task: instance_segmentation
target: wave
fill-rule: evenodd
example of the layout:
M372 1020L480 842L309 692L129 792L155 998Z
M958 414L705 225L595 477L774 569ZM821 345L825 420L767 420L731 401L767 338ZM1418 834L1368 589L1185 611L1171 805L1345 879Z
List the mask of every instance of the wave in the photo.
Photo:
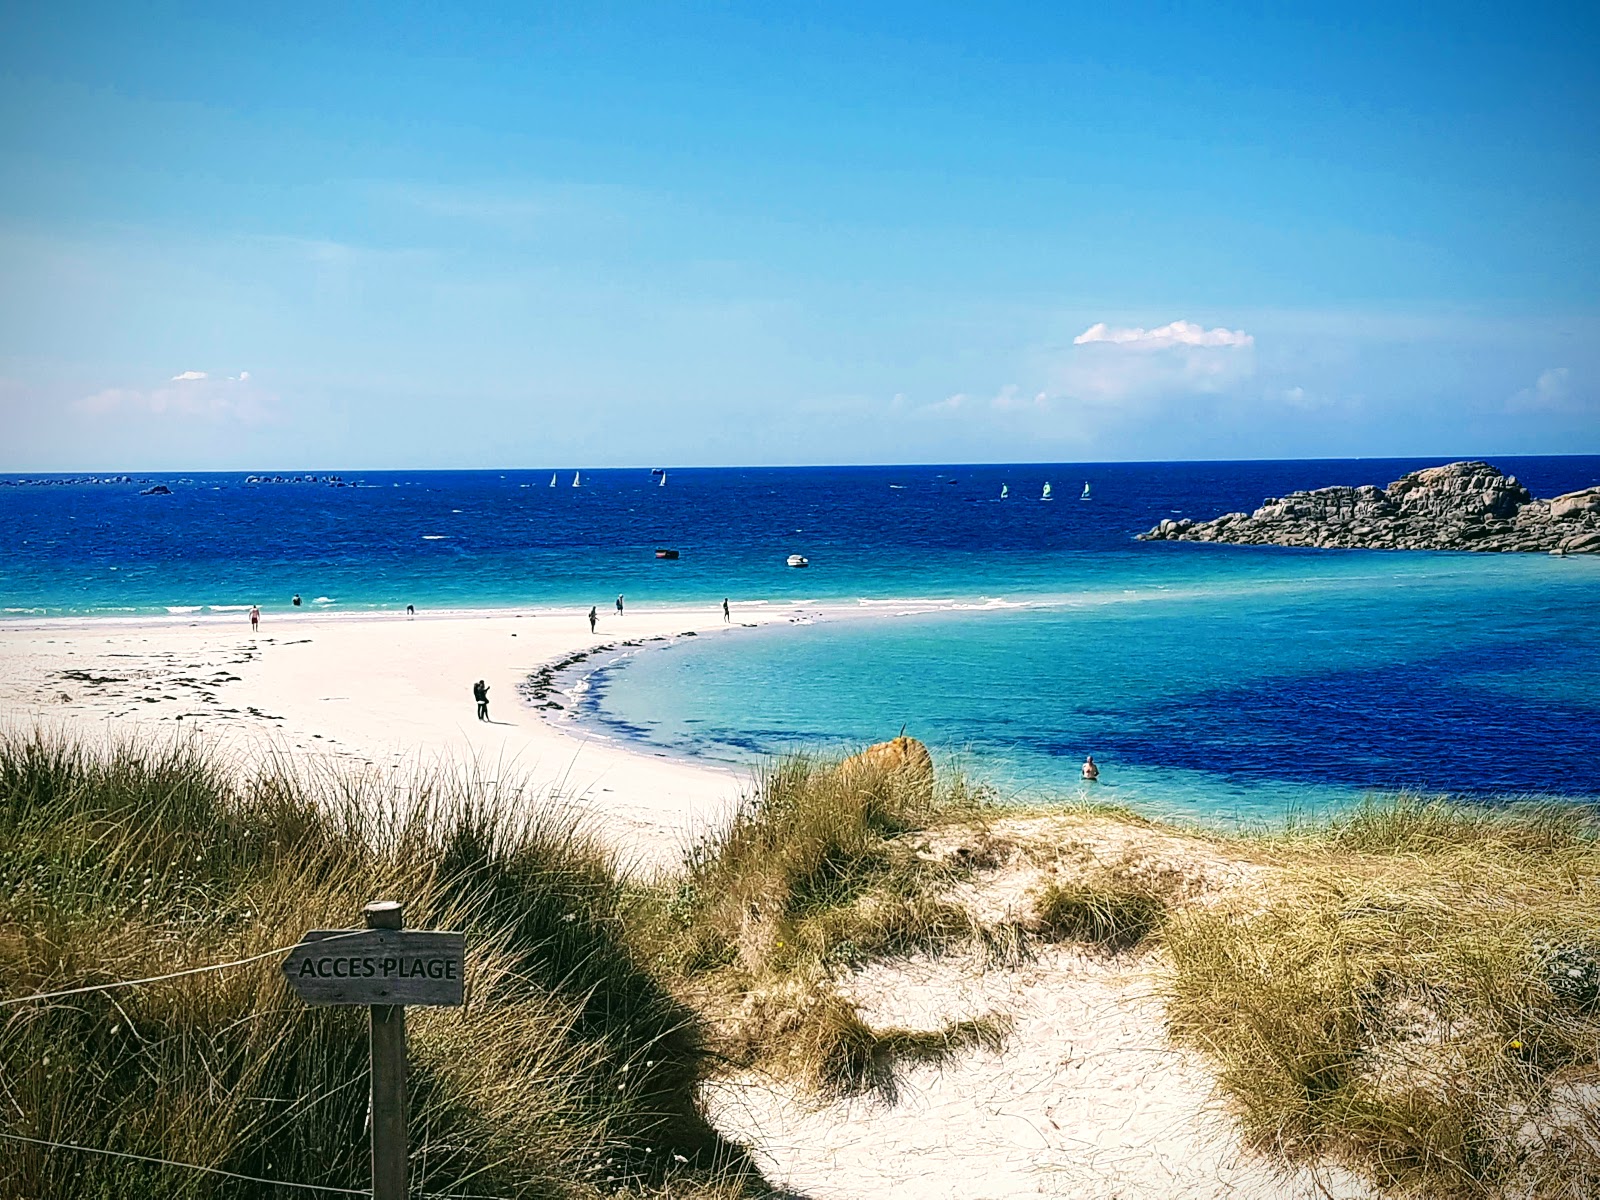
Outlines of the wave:
M450 535L422 535L422 540L447 540Z
M320 596L313 599L312 603L316 604L329 605L335 604L338 602L331 598L324 596Z
M178 615L184 615L201 611L206 606L200 605L193 605L191 606L166 606L165 611L171 614Z

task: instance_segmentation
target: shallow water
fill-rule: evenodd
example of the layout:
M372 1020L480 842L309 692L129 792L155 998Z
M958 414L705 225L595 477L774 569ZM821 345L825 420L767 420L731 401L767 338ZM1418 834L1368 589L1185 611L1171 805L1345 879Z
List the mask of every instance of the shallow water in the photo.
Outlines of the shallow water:
M908 616L733 633L644 652L593 674L584 698L585 718L613 732L683 753L738 760L782 750L877 740L907 728L947 751L959 751L979 775L1019 791L1079 793L1078 766L1092 752L1103 768L1093 798L1185 811L1272 818L1286 808L1340 804L1369 790L1415 788L1482 795L1531 792L1594 797L1600 790L1595 758L1600 727L1600 629L1592 619L1600 589L1600 562L1500 557L1438 563L1424 555L1341 555L1322 569L1255 570L1245 586L1213 568L1211 590L1194 578L1181 590L1066 597L1018 610Z

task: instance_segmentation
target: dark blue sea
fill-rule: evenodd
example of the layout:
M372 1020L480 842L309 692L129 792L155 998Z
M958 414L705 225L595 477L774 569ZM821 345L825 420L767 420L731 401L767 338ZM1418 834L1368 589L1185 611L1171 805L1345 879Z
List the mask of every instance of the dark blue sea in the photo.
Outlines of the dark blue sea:
M605 663L587 681L584 718L600 730L688 755L742 760L797 746L831 747L893 735L903 724L1007 790L1077 792L1077 764L1091 751L1105 766L1097 797L1166 809L1247 814L1341 802L1367 791L1407 787L1481 796L1527 792L1600 799L1600 559L1136 543L1133 535L1167 516L1212 517L1299 488L1389 481L1439 460L667 470L583 470L501 472L339 472L339 482L248 482L242 474L140 477L140 482L0 485L0 607L8 617L168 615L175 620L226 619L254 602L270 613L300 593L307 608L331 611L608 606L620 591L637 607L845 601L880 620L810 619L695 640ZM1541 497L1600 483L1600 457L1497 458ZM927 597L953 602L945 612L895 616ZM804 570L784 565L793 552L810 559ZM159 481L172 495L138 494Z

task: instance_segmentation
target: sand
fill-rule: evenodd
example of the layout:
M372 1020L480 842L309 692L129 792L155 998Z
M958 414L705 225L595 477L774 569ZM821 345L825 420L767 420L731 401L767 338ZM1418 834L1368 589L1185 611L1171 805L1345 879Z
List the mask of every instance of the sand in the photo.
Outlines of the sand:
M584 610L403 615L331 615L314 611L267 618L253 635L243 614L232 618L0 622L0 710L9 725L33 723L116 733L143 727L219 743L228 754L244 759L275 753L311 754L404 773L436 763L470 764L485 779L522 780L532 792L560 795L585 809L592 825L629 863L652 869L672 865L690 828L717 818L748 784L750 772L658 756L583 732L570 718L570 697L551 695L564 709L536 709L519 692L537 669L587 651L634 642L646 645L687 636L728 636L771 621L811 620L815 610L762 606L754 612L736 610L730 625L717 610L630 609L619 617L608 611L591 635ZM490 686L490 722L477 721L471 686L480 677Z
M399 615L273 614L254 635L244 618L0 622L0 719L13 728L39 725L94 736L151 728L208 742L240 760L283 753L402 773L436 762L471 765L485 779L513 779L580 805L597 832L640 872L670 871L693 831L719 819L749 786L749 770L676 760L587 732L570 720L570 709L537 709L518 692L540 668L601 646L685 637L736 637L753 625L859 617L859 607L736 606L731 627L718 610L638 609L605 614L592 636L583 610ZM951 1018L1003 1012L1014 1024L1004 1052L976 1051L942 1068L913 1067L893 1104L862 1100L821 1105L783 1085L751 1075L727 1079L707 1088L707 1106L723 1131L750 1144L769 1178L798 1197L933 1200L1013 1197L1354 1197L1367 1194L1357 1181L1333 1171L1280 1173L1241 1146L1204 1063L1166 1041L1149 959L1105 958L1054 947L1024 967L1002 970L956 957L870 965L849 982L850 993L870 1021L933 1028ZM471 686L480 677L490 685L492 722L476 721ZM987 902L1006 907L1027 883L1001 874ZM874 608L879 618L944 606L912 603Z

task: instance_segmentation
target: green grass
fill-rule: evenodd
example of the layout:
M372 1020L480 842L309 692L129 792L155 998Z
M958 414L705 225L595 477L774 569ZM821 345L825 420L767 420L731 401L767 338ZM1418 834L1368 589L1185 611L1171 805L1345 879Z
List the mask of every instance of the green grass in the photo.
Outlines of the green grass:
M403 899L409 926L464 929L470 946L465 1009L410 1009L412 1174L417 1190L567 1199L632 1189L681 1196L739 1195L756 1184L741 1151L723 1142L697 1112L694 1086L711 1070L701 1021L647 967L650 951L634 941L633 902L607 855L547 810L472 780L435 775L396 798L370 777L301 777L280 768L237 781L188 745L125 744L102 753L36 736L0 737L0 997L148 976L292 944L306 928L357 925L366 900ZM0 1008L0 1131L294 1181L356 1188L367 1184L365 1011L308 1008L287 992L274 957L245 967L157 984ZM246 1196L263 1190L190 1171L11 1143L0 1154L0 1196Z

